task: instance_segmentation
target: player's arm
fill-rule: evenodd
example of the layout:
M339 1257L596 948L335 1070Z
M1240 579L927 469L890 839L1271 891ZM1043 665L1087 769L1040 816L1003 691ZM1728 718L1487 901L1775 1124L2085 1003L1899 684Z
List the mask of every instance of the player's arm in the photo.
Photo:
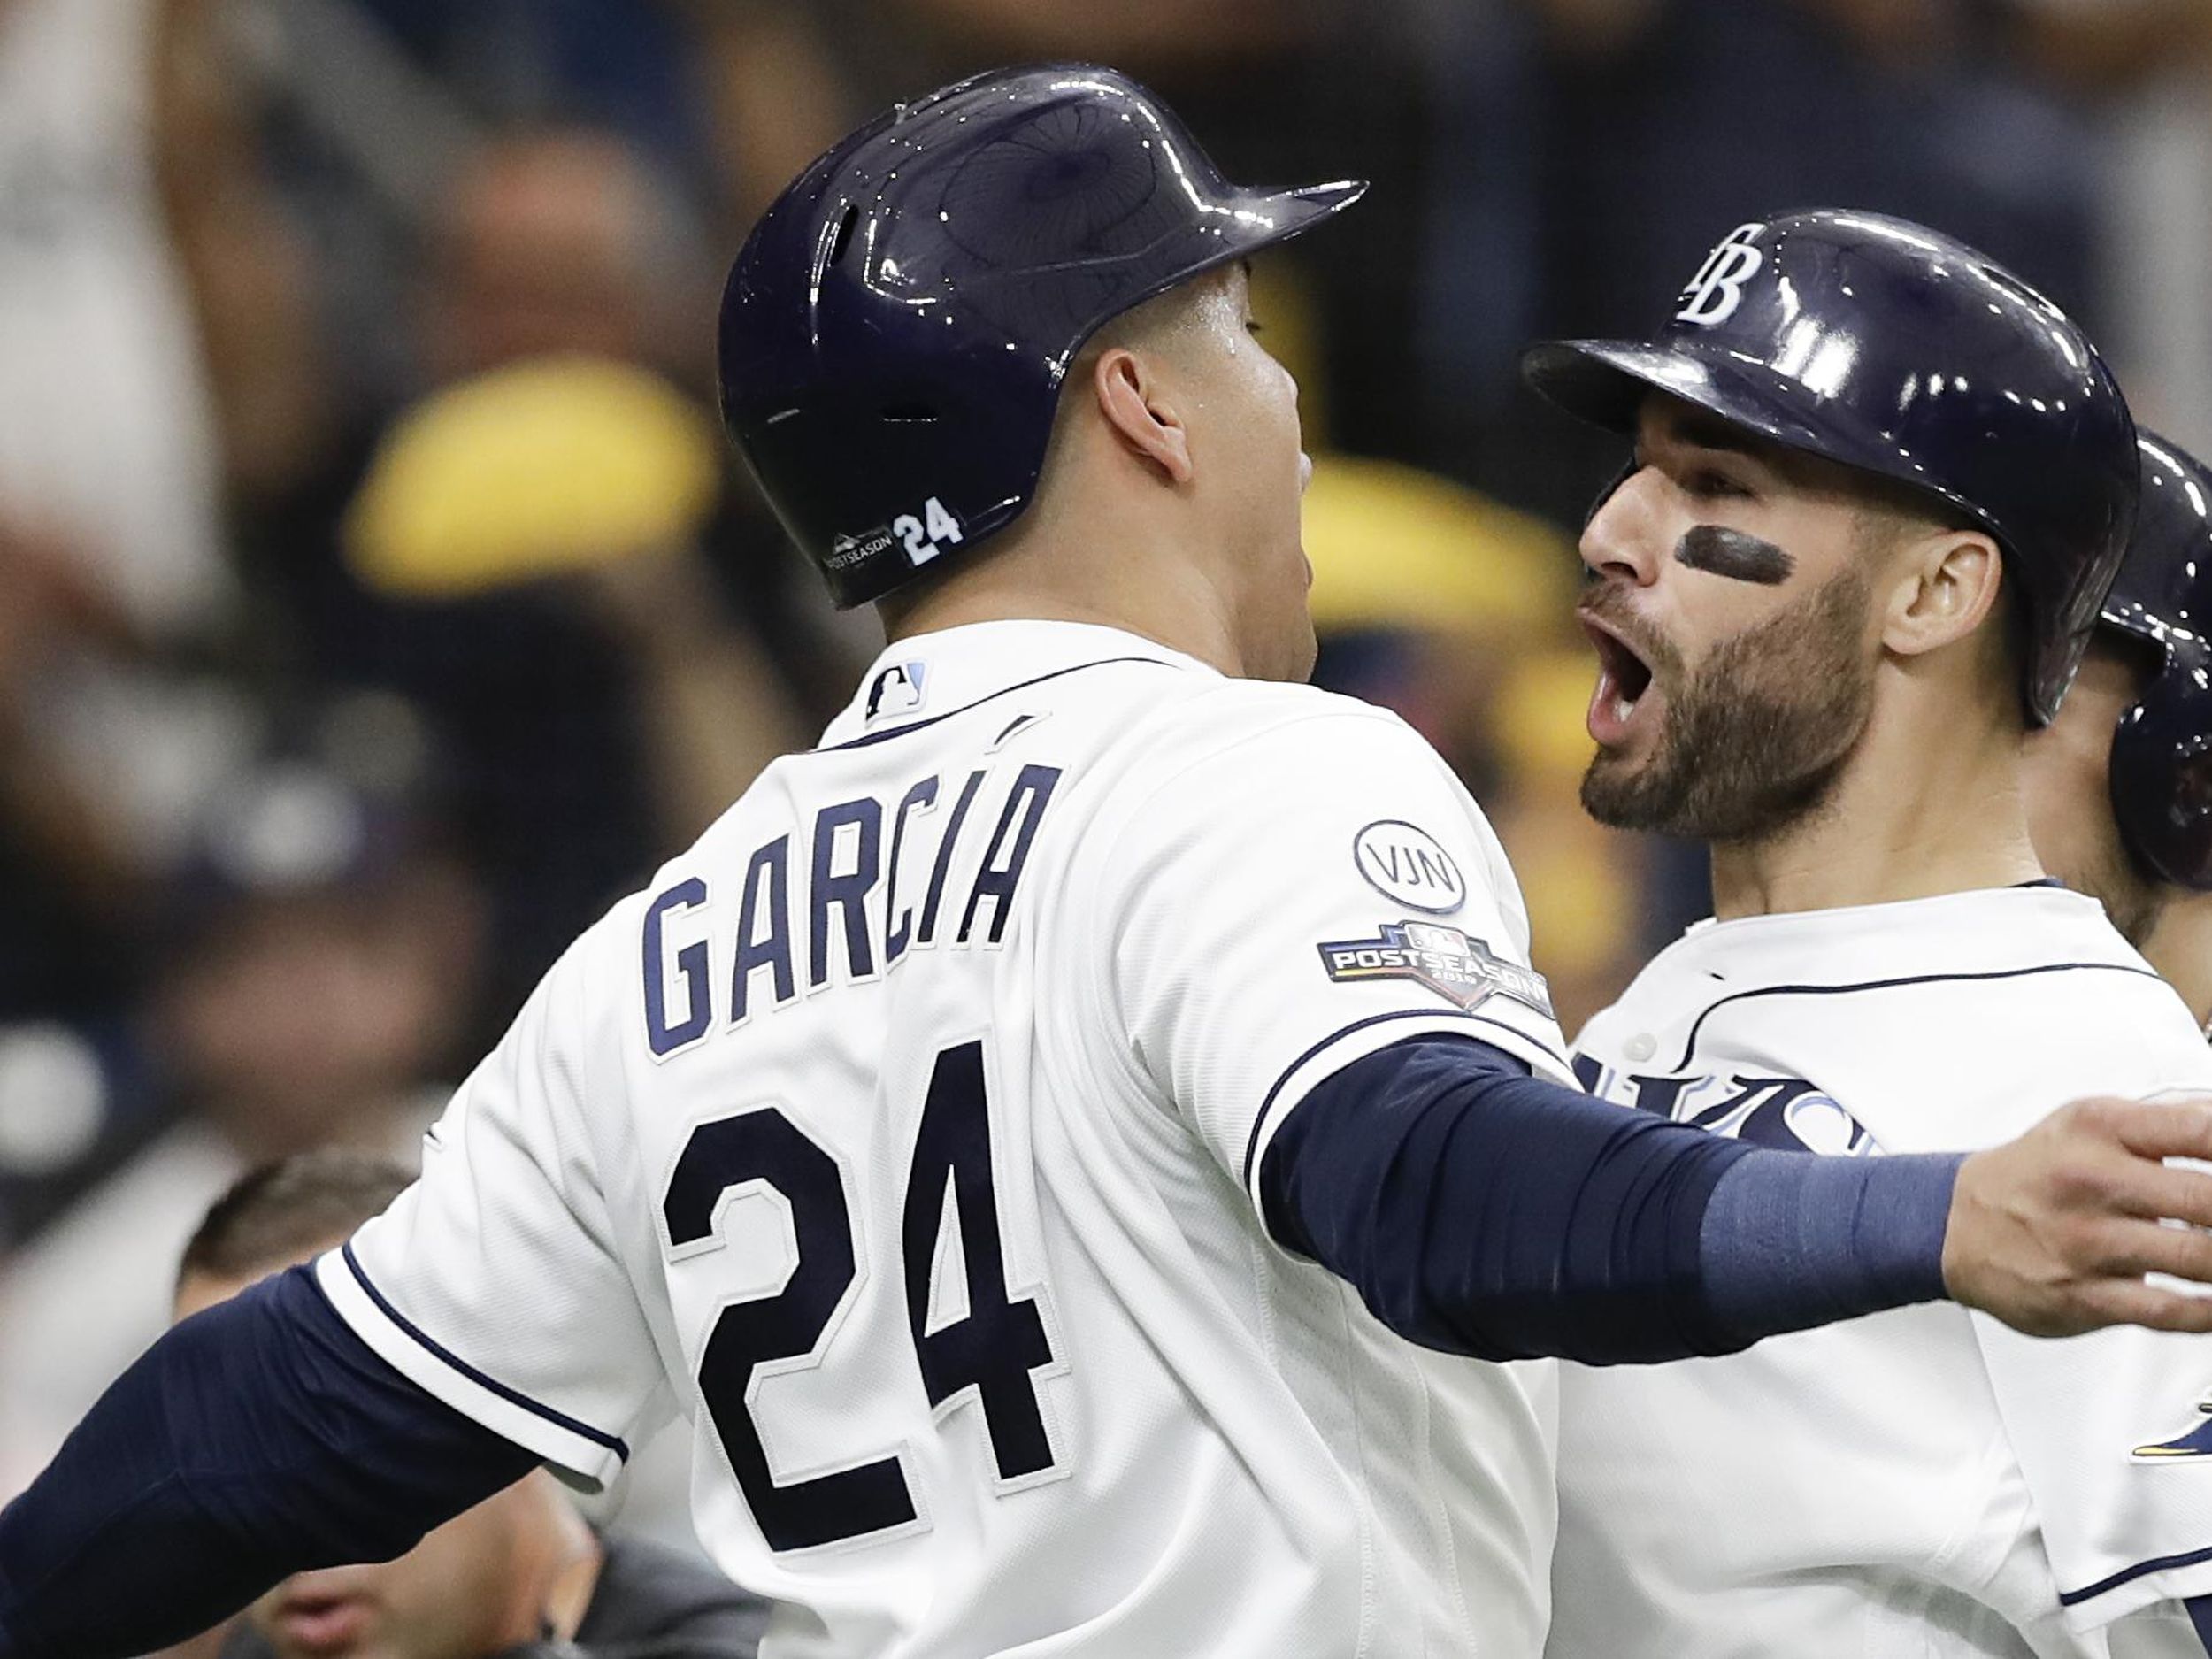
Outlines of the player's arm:
M1177 775L1111 828L1105 890L1116 897L1117 974L1108 990L1159 1087L1246 1188L1273 1238L1349 1280L1378 1317L1413 1341L1492 1358L1548 1354L1598 1362L1654 1361L1730 1351L1767 1335L1947 1294L2043 1334L2124 1319L2212 1329L2212 1308L2142 1284L2147 1271L2212 1278L2212 1242L2155 1221L2212 1217L2212 1181L2162 1168L2156 1159L2212 1145L2212 1117L2112 1103L2066 1110L2016 1144L1968 1158L1825 1159L1756 1148L1587 1098L1568 1082L1558 1036L1526 958L1525 927L1511 876L1471 803L1409 730L1371 715L1334 713L1258 733ZM1402 879L1420 862L1363 861L1382 843L1450 863L1444 878Z
M400 1555L431 1529L519 1479L538 1459L441 1402L382 1361L336 1314L306 1268L293 1269L179 1325L105 1394L32 1487L0 1514L0 1659L85 1659L148 1652L213 1625L290 1572Z
M1310 1090L1273 1137L1258 1177L1263 1214L1275 1239L1345 1277L1386 1325L1425 1346L1495 1360L1555 1355L1594 1363L1655 1361L1733 1351L1765 1335L1943 1295L1941 1256L1958 1161L1950 1158L1824 1159L1759 1149L1579 1095L1474 1038L1435 1035L1394 1045L1353 1063Z
M587 1485L605 1481L628 1455L624 1437L662 1387L657 1352L615 1241L595 1124L619 1125L624 1100L615 1026L636 1012L635 909L618 910L557 964L497 1048L469 1078L427 1141L422 1179L341 1249L177 1326L102 1400L32 1488L0 1515L0 1659L89 1659L139 1653L202 1630L294 1570L398 1555L425 1532L544 1461Z
M2118 1135L2163 1109L2125 1103L2064 1113L2022 1143L1974 1157L1828 1158L1755 1148L1579 1095L1471 1037L1429 1036L1391 1046L1353 1063L1310 1090L1272 1138L1259 1171L1258 1197L1273 1237L1345 1277L1385 1324L1423 1345L1495 1359L1552 1355L1593 1363L1647 1362L1733 1351L1765 1336L1946 1296L1988 1307L2017 1325L2055 1334L2116 1317L2141 1317L2201 1330L2205 1304L2141 1285L2149 1261L2200 1279L2212 1266L2207 1241L2157 1225L2162 1205L2202 1212L2208 1193L2125 1148ZM2207 1124L2196 1116L2153 1127L2159 1146L2201 1145Z

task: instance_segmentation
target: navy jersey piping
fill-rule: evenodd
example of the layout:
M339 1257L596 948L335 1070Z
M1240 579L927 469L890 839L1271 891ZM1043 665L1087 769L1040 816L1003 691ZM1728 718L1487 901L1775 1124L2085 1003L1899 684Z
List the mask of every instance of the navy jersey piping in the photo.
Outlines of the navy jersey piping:
M507 1402L551 1424L612 1451L626 1464L631 1453L625 1440L549 1407L483 1373L441 1345L398 1312L367 1277L349 1242L342 1247L342 1255L353 1277L377 1308L415 1342L454 1371Z
M1251 1182L1256 1150L1263 1131L1269 1121L1279 1094L1302 1066L1342 1039L1379 1024L1403 1019L1443 1018L1493 1026L1542 1050L1542 1045L1508 1023L1472 1011L1440 1008L1396 1010L1371 1016L1340 1028L1315 1043L1285 1067L1267 1091L1254 1120L1242 1162L1242 1179L1248 1189Z
M1171 668L1178 665L1157 657L1143 656L1126 656L1074 664L1041 674L988 694L958 708L901 726L856 737L840 743L819 746L812 753L833 753L866 747L918 732L974 710L989 702L1065 675L1106 665L1141 663Z
M2081 1589L2060 1592L2059 1600L2062 1606L2075 1606L2154 1572L2191 1566L2212 1560L2212 1547L2186 1553L2154 1558L2138 1563Z
M2075 971L2119 972L2154 979L2160 977L2148 969L2112 963L2070 962L1997 971L1906 976L1885 979L1834 985L1790 984L1754 987L1720 998L1702 1010L1690 1027L1682 1054L1673 1068L1678 1071L1689 1066L1702 1026L1707 1019L1731 1002L1769 995L1834 995L1945 982L1981 982Z

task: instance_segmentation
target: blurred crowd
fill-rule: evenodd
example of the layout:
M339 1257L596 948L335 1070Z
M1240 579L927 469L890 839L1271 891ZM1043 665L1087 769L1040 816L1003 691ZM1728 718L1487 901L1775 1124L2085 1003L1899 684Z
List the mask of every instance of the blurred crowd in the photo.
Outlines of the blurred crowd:
M1233 177L1264 184L1363 175L1376 187L1344 234L1295 244L1257 273L1269 344L1299 373L1317 472L1307 510L1325 683L1397 707L1452 759L1497 824L1530 895L1537 951L1570 1031L1703 903L1701 859L1597 829L1577 805L1590 669L1568 618L1582 509L1621 457L1520 391L1514 362L1531 338L1646 329L1722 234L1779 208L1832 204L1902 212L1967 239L2039 282L2105 343L2143 418L2201 451L2212 429L2212 0L0 0L0 1498L28 1479L94 1394L166 1320L178 1252L215 1194L265 1160L333 1144L402 1153L570 938L706 824L773 754L809 743L877 646L871 620L833 613L726 451L713 411L713 320L720 276L756 212L812 156L873 110L972 69L1025 58L1111 61L1166 94Z

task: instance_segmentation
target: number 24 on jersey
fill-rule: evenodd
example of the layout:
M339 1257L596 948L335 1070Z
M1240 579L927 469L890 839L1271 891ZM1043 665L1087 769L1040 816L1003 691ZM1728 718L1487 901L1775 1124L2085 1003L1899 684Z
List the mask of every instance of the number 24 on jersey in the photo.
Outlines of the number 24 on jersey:
M857 1275L854 1231L839 1161L772 1103L697 1125L680 1154L662 1206L674 1259L720 1248L713 1225L723 1194L747 1183L766 1183L789 1206L798 1263L779 1294L729 1304L717 1317L699 1364L700 1392L746 1499L772 1548L799 1550L905 1525L918 1515L904 1470L895 1454L786 1485L776 1482L747 1397L760 1366L812 1354ZM930 1406L938 1409L970 1390L984 1415L1001 1489L1055 1470L1056 1456L1033 1372L1056 1363L1038 1302L1009 1296L994 1175L982 1044L979 1040L944 1049L934 1064L907 1180L900 1240L909 1329ZM966 1267L964 1318L930 1329L931 1267L949 1192Z

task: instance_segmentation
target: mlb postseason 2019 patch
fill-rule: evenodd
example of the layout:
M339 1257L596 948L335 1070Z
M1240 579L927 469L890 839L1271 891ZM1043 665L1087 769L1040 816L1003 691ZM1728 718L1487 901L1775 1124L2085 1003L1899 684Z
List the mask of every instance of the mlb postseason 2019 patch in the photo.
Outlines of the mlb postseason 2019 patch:
M1550 1018L1554 1017L1545 979L1535 972L1499 957L1484 941L1449 926L1411 920L1381 923L1376 937L1321 943L1317 948L1329 979L1340 983L1401 979L1420 984L1470 1012L1494 995L1502 995Z

